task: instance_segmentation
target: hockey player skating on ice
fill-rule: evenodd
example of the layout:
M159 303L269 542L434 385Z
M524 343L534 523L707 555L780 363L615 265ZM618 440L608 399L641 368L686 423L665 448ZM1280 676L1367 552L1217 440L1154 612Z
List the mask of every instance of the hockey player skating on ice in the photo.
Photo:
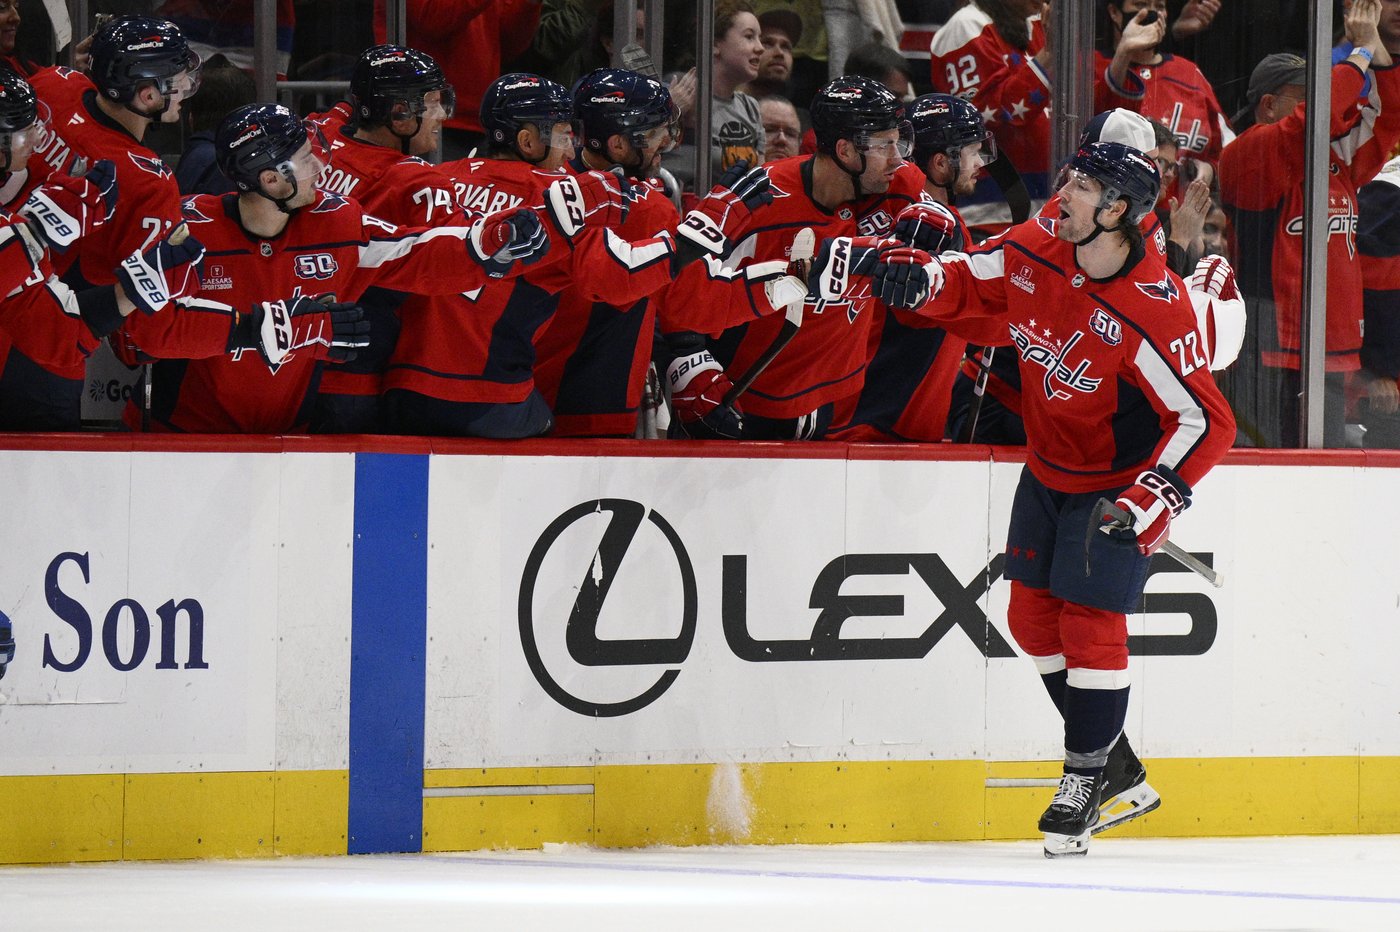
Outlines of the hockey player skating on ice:
M1020 364L1028 460L1013 501L1004 572L1012 584L1008 616L1012 635L1033 661L1064 722L1065 770L1054 798L1039 822L1048 856L1085 854L1090 836L1157 806L1158 796L1147 783L1144 769L1121 738L1129 694L1126 612L1139 610L1150 557L1167 539L1171 520L1189 505L1192 487L1223 457L1235 435L1234 418L1206 366L1187 289L1153 249L1144 249L1138 224L1156 201L1161 179L1152 160L1119 143L1095 143L1079 150L1071 164L1058 219L1039 218L1013 228L968 256L936 257L899 247L853 255L856 272L870 274L873 291L889 304L915 307L971 341L1012 346ZM1096 505L1100 498L1112 499L1133 518L1125 529L1102 524ZM823 298L853 289L828 273L818 278Z

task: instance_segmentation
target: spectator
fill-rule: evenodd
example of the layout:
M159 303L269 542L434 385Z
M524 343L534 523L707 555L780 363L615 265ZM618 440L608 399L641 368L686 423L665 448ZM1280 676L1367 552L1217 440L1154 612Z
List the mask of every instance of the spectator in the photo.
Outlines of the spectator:
M777 8L757 14L760 28L759 38L764 50L760 58L757 76L743 87L744 92L759 98L772 95L787 95L793 64L793 48L801 39L803 28L801 19L795 11L783 8Z
M757 100L737 89L755 78L764 49L759 40L760 28L750 0L721 0L716 4L713 52L711 119L711 176L704 185L706 189L719 174L742 159L754 167L764 160L765 138ZM686 125L694 130L696 81L692 72L674 81L669 89ZM693 179L694 144L680 147L666 161L666 166L685 184Z
M1220 202L1217 190L1212 196L1208 211L1206 215L1202 230L1204 256L1220 255L1235 263L1234 251L1230 244L1231 232L1229 220Z
M1296 55L1277 53L1264 58L1253 70L1247 96L1252 124L1221 154L1221 198L1238 235L1240 282L1254 327L1237 377L1230 386L1242 425L1263 445L1293 447L1299 444L1302 239L1297 233L1302 220L1304 196L1305 88L1306 62ZM1344 376L1361 368L1362 272L1354 256L1357 189L1375 176L1400 137L1400 77L1376 30L1381 10L1379 0L1355 0L1345 19L1346 34L1356 50L1333 69L1330 114L1329 216L1324 441L1329 447L1343 444ZM1357 112L1356 97L1373 62L1377 67L1371 104ZM1258 365L1257 378L1251 378L1248 365Z
M21 18L19 8L19 0L0 0L0 65L8 68L21 76L30 76L39 70L39 66L17 52L16 45Z
M538 26L529 49L502 70L537 74L567 87L589 69L584 67L584 58L599 26L607 29L610 45L612 20L610 5L604 18L594 11L595 2L581 0L544 0Z
M202 69L200 90L186 108L191 133L175 170L175 178L182 195L231 193L236 187L221 172L215 159L214 134L225 115L237 107L253 102L257 96L254 81L247 73L235 66L223 54L216 54L205 62Z
M1391 160L1379 174L1359 191L1359 222L1357 239L1364 284L1364 332L1360 354L1362 369L1356 392L1363 396L1357 417L1365 427L1364 447L1400 449L1400 331L1400 157Z
M1164 124L1175 134L1181 158L1203 159L1213 165L1218 163L1221 147L1233 139L1234 135L1211 86L1193 62L1179 56L1162 52L1160 40L1156 45L1139 48L1132 54L1130 70L1144 86L1146 95L1141 104L1141 113ZM1113 28L1113 46L1119 45L1125 26L1144 11L1167 21L1167 0L1106 0L1106 9ZM1099 51L1098 58L1100 66L1106 66L1109 57Z
M899 52L880 42L869 42L853 50L846 60L846 73L869 77L885 85L902 101L908 102L913 100L912 85L913 74L909 62Z
M541 0L407 0L407 44L441 62L460 104L454 116L444 124L442 135L443 159L463 158L486 141L477 111L485 90L501 74L503 62L514 59L528 47L541 18ZM385 44L385 0L375 0L375 43Z
M797 111L792 102L781 96L771 95L759 101L760 110L765 136L766 151L765 155L767 162L798 155L801 136L801 129Z
M1051 50L1043 12L1054 8L1037 0L976 0L959 10L935 35L931 45L931 76L934 90L963 97L976 104L996 138L1002 155L1020 172L1033 200L1043 201L1049 196L1050 82L1048 71ZM1146 10L1125 25L1110 63L1096 74L1094 112L1101 112L1121 105L1137 111L1144 92L1141 80L1129 71L1130 57L1141 49L1156 47L1166 29L1164 21L1146 22ZM983 182L963 210L965 220L972 225L1009 220L1005 207L991 203L1002 199L997 187Z
M1179 176L1178 137L1163 123L1152 120L1155 148L1145 153L1155 160L1162 179L1162 189L1155 211L1167 238L1167 265L1184 279L1190 277L1203 253L1202 230L1210 203L1210 163L1197 163L1205 174L1194 178L1183 190L1177 186Z

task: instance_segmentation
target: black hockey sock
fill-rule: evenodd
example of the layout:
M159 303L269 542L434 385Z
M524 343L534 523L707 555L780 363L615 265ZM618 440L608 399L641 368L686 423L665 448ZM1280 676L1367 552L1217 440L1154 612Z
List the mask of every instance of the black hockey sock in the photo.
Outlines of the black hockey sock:
M1103 771L1110 749L1122 730L1126 715L1129 689L1088 689L1068 685L1065 690L1065 772L1094 776Z
M1065 716L1065 695L1067 687L1067 671L1063 669L1053 673L1041 674L1042 681L1052 701L1056 707L1062 720Z

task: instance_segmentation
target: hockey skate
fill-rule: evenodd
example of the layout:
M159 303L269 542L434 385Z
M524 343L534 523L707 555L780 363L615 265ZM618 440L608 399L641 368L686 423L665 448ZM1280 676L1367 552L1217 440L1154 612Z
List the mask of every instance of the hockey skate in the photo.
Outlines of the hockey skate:
M1102 796L1104 776L1092 777L1067 772L1062 777L1053 801L1039 820L1038 828L1045 833L1044 846L1045 858L1087 855L1089 839L1100 818L1099 806Z
M1161 805L1161 796L1146 780L1146 769L1132 749L1125 735L1121 735L1110 751L1103 774L1102 801L1099 806L1099 821L1092 827L1091 834L1097 834L1149 813Z

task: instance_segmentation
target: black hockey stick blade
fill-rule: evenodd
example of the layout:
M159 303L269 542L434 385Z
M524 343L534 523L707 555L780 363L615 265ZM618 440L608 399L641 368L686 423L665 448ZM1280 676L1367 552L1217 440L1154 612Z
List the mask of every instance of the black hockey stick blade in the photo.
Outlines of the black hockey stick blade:
M1223 587L1224 579L1223 575L1201 561L1178 545L1169 540L1160 547L1161 551L1186 568L1200 576L1216 588ZM1106 532L1114 528L1125 528L1131 526L1132 518L1126 511L1107 499L1102 497L1096 504L1095 513L1100 525L1100 529Z
M787 306L785 319L776 338L763 353L733 385L723 398L720 405L730 408L795 336L800 329L805 301L797 301ZM796 234L789 252L789 272L805 281L811 260L815 253L815 235L811 228L805 227Z
M1031 201L1024 180L1010 159L1004 151L999 151L997 158L984 168L1001 191L1010 211L1012 224L1020 224L1029 218L1031 210Z

